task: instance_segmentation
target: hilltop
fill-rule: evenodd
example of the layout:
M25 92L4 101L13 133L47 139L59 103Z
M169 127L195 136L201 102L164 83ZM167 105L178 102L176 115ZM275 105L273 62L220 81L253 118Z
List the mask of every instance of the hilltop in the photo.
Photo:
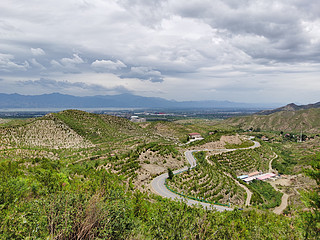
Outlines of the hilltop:
M108 141L117 140L130 137L130 136L143 135L143 132L140 127L125 119L107 115L98 115L76 110L68 110L62 112L49 114L43 117L25 120L26 121L14 121L7 125L4 125L0 130L0 134L7 137L6 138L2 137L7 143L13 146L45 147L52 148L86 148L95 146L95 144Z
M240 127L240 128L245 130L250 129L260 129L266 131L280 131L299 132L301 131L311 133L319 133L320 129L320 108L309 108L311 109L278 111L267 115L258 115L256 114L248 116L231 118L224 121L224 123L234 126Z
M304 110L314 108L320 108L320 102L316 102L318 103L303 105L297 105L294 103L287 104L287 105L282 107L270 110L264 110L257 113L255 114L260 115L269 115L273 113L284 111L293 111Z

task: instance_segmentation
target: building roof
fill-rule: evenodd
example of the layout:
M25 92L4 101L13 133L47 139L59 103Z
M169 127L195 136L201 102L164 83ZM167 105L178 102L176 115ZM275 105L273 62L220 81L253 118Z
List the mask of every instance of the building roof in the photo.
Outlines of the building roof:
M248 175L243 175L236 177L239 179L243 179L248 177Z
M258 173L260 172L256 171L254 172L250 173L247 175L250 177L260 174Z
M266 173L268 174L264 174L256 178L259 180L265 180L273 177L277 175L273 173Z
M249 182L257 178L255 177L249 177L242 180L246 181L244 182Z
M190 136L201 135L200 133L189 133Z

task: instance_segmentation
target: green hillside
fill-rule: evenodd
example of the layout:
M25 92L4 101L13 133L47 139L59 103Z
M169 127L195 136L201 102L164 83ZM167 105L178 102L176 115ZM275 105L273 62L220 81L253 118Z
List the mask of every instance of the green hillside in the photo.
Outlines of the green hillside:
M107 141L119 140L125 138L132 136L139 136L144 134L144 131L137 125L133 123L126 119L108 115L101 115L89 113L83 111L75 110L68 110L62 112L51 114L43 118L48 119L59 119L80 135L86 138L94 143L101 143Z
M254 115L242 117L237 117L228 119L223 122L229 124L233 126L239 127L244 130L251 129L260 129L266 131L276 131L299 132L301 131L311 133L320 133L320 108L312 109L303 110L295 111L286 111L278 112L268 115Z
M315 239L320 236L316 218L317 208L311 206L313 195L304 199L310 205L304 205L301 199L315 184L313 180L303 174L298 157L310 171L310 176L319 176L310 170L310 161L315 160L320 162L320 157L315 155L319 150L319 139L313 139L313 146L306 142L262 143L261 148L236 151L208 156L203 152L195 153L199 163L196 168L174 177L168 185L179 193L213 202L231 203L235 210L228 212L218 212L189 206L185 203L163 198L153 193L150 184L151 180L160 174L168 172L168 168L175 170L187 165L184 155L185 150L197 149L234 147L240 145L233 140L239 138L236 128L205 120L194 120L171 122L159 122L133 123L126 119L105 115L92 114L76 110L68 110L38 118L22 120L14 120L0 125L0 239L276 239ZM297 174L292 177L292 183L281 189L291 193L289 205L282 215L277 215L272 212L274 207L278 205L282 195L267 183L257 183L249 188L253 193L252 201L254 205L242 209L248 193L238 183L236 175L258 170L267 171L271 160L276 153L280 156L271 163L275 170L283 171L287 174ZM205 139L191 144L184 144L189 132L199 132ZM228 142L221 143L223 139L233 139ZM295 148L289 155L287 149ZM303 159L307 149L308 157Z

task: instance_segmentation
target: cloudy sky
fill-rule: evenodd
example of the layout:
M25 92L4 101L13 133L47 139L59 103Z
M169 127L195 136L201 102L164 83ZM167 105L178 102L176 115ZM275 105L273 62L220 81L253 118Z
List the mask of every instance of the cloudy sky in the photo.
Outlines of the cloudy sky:
M178 100L226 100L242 102L273 102L286 103L293 102L302 104L320 101L320 2L307 0L183 0L5 0L0 1L0 92L27 94L31 95L56 92L81 96L129 93L145 96L153 96Z

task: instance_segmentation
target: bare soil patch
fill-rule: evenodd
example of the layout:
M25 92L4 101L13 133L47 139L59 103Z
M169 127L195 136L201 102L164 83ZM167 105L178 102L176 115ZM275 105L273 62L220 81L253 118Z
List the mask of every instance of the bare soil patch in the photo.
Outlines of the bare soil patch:
M65 125L61 123L57 123L52 120L38 120L32 123L16 128L9 128L4 130L0 132L0 137L6 144L11 144L19 146L44 147L55 149L62 148L86 148L95 146L92 143L76 133L74 130Z
M184 157L180 156L175 158L170 155L163 156L155 152L149 150L139 155L139 160L141 164L141 168L136 171L138 175L136 179L133 182L136 188L142 191L149 190L149 184L154 177L167 171L168 168L171 168L173 170L178 169L182 167L186 164Z
M233 144L241 144L244 138L241 136L237 134L238 135L225 136L221 136L220 140L219 141L211 142L205 144L201 146L197 146L193 148L199 150L204 149L224 149L226 144L226 143Z

